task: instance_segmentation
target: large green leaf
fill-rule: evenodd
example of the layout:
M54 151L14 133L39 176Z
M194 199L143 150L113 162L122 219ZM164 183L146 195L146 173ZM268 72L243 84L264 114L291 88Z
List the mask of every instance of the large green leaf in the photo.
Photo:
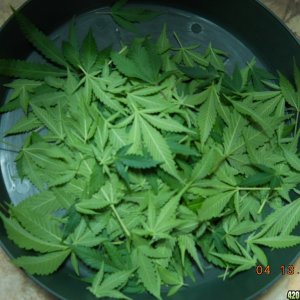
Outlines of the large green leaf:
M112 54L112 59L114 63L117 67L120 72L129 77L133 78L137 78L146 81L144 82L155 83L159 78L159 73L161 66L161 60L159 54L155 53L155 49L146 48L143 46L139 46L134 49L134 53L132 53L131 57L125 57L124 55L115 53Z
M220 214L232 198L235 192L236 191L228 191L223 193L222 193L211 196L205 199L201 207L198 211L198 216L200 221L210 220L211 219L220 215Z
M162 162L161 167L167 172L177 178L179 177L177 172L175 163L172 157L172 154L165 140L161 134L147 122L141 119L140 118L141 129L144 142L149 152L154 159Z
M65 251L60 251L42 255L38 256L22 256L18 258L13 260L14 264L24 269L29 273L32 274L43 275L47 275L51 274L57 270L62 264L66 259L70 253L70 250L63 250Z
M208 88L207 98L206 100L201 106L199 110L198 119L198 123L200 134L200 140L203 146L205 142L206 142L215 123L217 114L216 107L218 103L218 99L219 97L215 86L213 84L212 86Z
M51 90L51 92L47 92L35 95L31 97L30 102L31 103L35 104L36 106L43 107L48 107L57 105L60 103L64 103L67 99L65 93L59 91Z
M281 74L279 75L280 81L280 87L283 95L288 104L295 108L299 113L300 110L300 100L299 93L296 92L295 89L291 83Z
M270 137L272 134L274 130L274 128L266 121L266 117L261 115L260 114L259 112L254 110L250 107L242 102L232 101L233 104L236 110L240 113L244 115L248 116L255 122L259 125L260 125L263 131Z
M113 96L106 92L102 89L100 83L99 84L100 79L96 78L90 78L89 81L91 85L93 91L98 100L100 101L110 108L116 110L116 111L120 111L122 110L122 106L119 104L117 100L113 98Z
M106 239L105 237L97 235L107 226L107 225L110 214L105 214L107 215L102 216L101 221L100 223L100 219L95 219L94 221L89 223L90 228L88 228L85 220L83 218L75 230L71 235L72 244L75 246L92 247L94 247L98 245L103 243Z
M62 77L66 76L66 71L49 65L29 62L19 60L7 59L0 59L0 74L13 77L21 78L39 80L44 80L47 76Z
M62 44L63 55L70 64L76 68L78 68L79 67L81 63L78 49L75 48L70 42L66 41L65 40Z
M33 185L41 191L45 190L45 185L46 185L43 179L40 175L40 173L41 169L36 165L30 156L26 155L26 153L25 153L20 160L21 162L22 174L18 174L21 176L25 175L30 180ZM20 170L17 171L20 172Z
M6 135L17 134L27 132L40 127L43 124L32 114L27 115L29 116L25 116L21 119L9 129L6 133Z
M71 206L72 201L69 200L73 197L68 196L68 201L65 201L61 200L61 193L60 189L58 193L57 194L55 189L52 191L47 190L34 195L27 198L20 202L17 207L19 210L30 211L34 214L36 213L40 215L47 215L57 211L63 208L68 208L70 204Z
M67 247L58 243L52 242L46 241L48 240L41 239L33 235L24 229L15 219L7 218L0 212L0 215L9 238L20 247L29 250L34 250L39 252L44 253L62 250L66 249Z
M22 225L25 229L33 235L43 240L54 243L60 244L62 240L62 233L59 227L59 223L52 218L44 215L40 215L29 210L24 210L21 205L20 208L16 207L11 209L13 216L17 218L17 219Z
M60 139L63 140L65 135L60 120L56 117L60 116L56 114L55 118L54 116L55 112L60 114L61 112L58 106L54 113L54 109L52 109L52 115L48 110L41 108L38 107L34 105L31 105L32 108L34 113L40 121Z
M235 150L236 149L236 145L243 143L242 138L242 131L246 123L245 119L239 114L235 111L233 111L230 118L228 126L224 130L223 139L224 137L224 151L226 156L228 156L232 154Z
M154 229L157 232L161 232L168 231L174 227L174 220L176 217L176 211L179 205L180 200L182 195L179 193L171 198L161 209L160 212L157 217L155 222Z
M107 291L108 290L112 290L119 287L120 286L125 284L128 280L132 272L130 271L118 271L120 272L113 273L113 274L106 277L104 279L98 288L101 294L101 290Z
M148 292L149 292L153 295L158 299L161 299L160 292L160 279L159 274L158 274L156 265L154 265L151 259L141 253L139 253L137 257L138 273L139 278Z
M95 63L98 55L97 46L95 39L91 30L90 29L84 40L82 46L80 53L80 59L82 63L83 66L88 73Z
M19 22L20 26L26 37L44 56L55 63L60 64L58 65L66 66L66 62L59 48L55 45L53 41L49 38L42 32L27 18L19 12L15 12L15 16L17 21Z
M262 230L268 229L268 235L274 236L279 234L282 236L290 235L300 221L300 215L299 217L300 207L300 199L296 199L291 203L280 208L279 208L269 215L264 221L266 228Z
M141 129L139 121L140 119L139 117L135 117L132 125L129 132L128 137L128 143L131 144L130 151L129 149L128 153L137 154L141 154L142 152L142 136Z

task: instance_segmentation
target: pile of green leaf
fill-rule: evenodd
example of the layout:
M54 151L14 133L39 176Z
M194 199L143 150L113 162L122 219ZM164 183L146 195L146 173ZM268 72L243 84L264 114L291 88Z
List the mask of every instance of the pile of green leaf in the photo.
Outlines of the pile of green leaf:
M31 255L17 258L14 263L32 274L46 275L54 272L69 259L76 274L90 284L89 289L95 296L127 299L131 293L148 292L161 300L161 286L168 286L168 295L172 295L185 285L186 277L194 278L195 267L203 271L201 259L225 270L223 278L254 267L257 264L268 265L264 247L281 248L294 246L300 243L300 237L292 234L300 219L300 200L297 185L300 180L300 160L297 148L299 133L297 126L300 109L300 71L295 67L296 88L281 75L278 80L252 62L242 69L236 68L232 75L227 73L224 66L224 53L209 46L205 53L200 53L191 47L182 45L176 33L177 45L171 45L165 26L157 40L147 37L136 39L116 53L109 48L98 50L92 32L87 33L82 45L78 45L74 26L70 27L69 39L59 48L23 16L17 13L17 18L27 38L49 62L44 64L15 60L0 60L0 73L18 78L7 85L12 91L7 102L1 109L1 113L21 109L25 115L6 134L13 135L28 132L16 159L19 177L28 179L39 191L16 206L9 206L9 211L0 213L9 238L22 248L30 251Z

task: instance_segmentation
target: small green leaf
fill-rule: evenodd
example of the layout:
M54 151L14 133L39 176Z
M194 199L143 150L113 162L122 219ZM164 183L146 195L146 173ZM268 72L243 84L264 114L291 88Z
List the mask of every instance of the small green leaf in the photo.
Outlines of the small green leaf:
M139 278L148 292L149 292L153 295L158 299L161 299L160 292L160 279L159 274L158 274L156 265L154 265L151 259L150 259L146 256L140 253L139 253L137 257L138 270L138 274Z
M157 50L159 54L162 54L171 49L172 46L168 38L167 33L167 27L165 23L164 26L160 35L157 41Z
M297 154L294 153L285 148L283 148L284 155L287 161L292 168L298 171L300 171L300 159Z
M129 154L121 156L118 157L121 163L132 168L140 169L144 169L156 167L159 163L148 156L144 156L132 154Z
M72 251L71 256L71 263L74 270L77 276L80 276L79 268L79 264L76 256Z
M182 279L178 273L177 272L173 272L167 269L163 268L159 268L159 274L161 279L165 284L172 285L178 285L183 284Z
M181 287L182 289L182 284L181 284L171 287L167 295L169 297L170 297L176 294L180 289Z
M281 235L283 236L267 237L263 237L258 239L252 240L252 244L253 243L266 246L269 247L278 249L279 248L285 248L292 247L299 244L300 242L300 237L291 235Z
M104 185L105 181L105 180L103 172L103 168L97 164L95 164L89 179L89 181L88 181L84 192L88 198L90 197L94 194Z
M73 233L76 228L79 224L81 220L81 216L76 210L74 205L72 205L68 210L67 218L68 217L66 224L64 225L63 234L64 238L66 238L72 233Z
M268 264L268 260L267 257L262 249L254 244L250 244L250 247L252 251L260 263L261 263L265 266L269 265Z
M176 121L171 119L172 118L162 118L155 116L154 116L147 114L142 114L143 117L153 126L159 129L172 132L185 132L192 133L194 132L190 130Z
M80 246L73 246L72 248L74 252L80 259L82 261L88 266L94 269L95 269L99 270L103 261L103 257L100 251L97 251L96 249Z
M64 41L62 45L63 54L68 62L73 66L76 68L78 68L81 62L80 60L79 51L75 48L74 48L70 42L68 42Z
M246 220L246 221L241 222L232 228L228 233L231 235L237 236L240 235L251 232L255 230L261 226L261 224Z
M222 155L221 154L218 150L217 148L212 148L208 151L210 152L205 153L198 163L196 163L192 172L191 177L192 180L199 180L211 174L223 159Z
M127 171L125 166L121 163L120 162L116 162L115 164L116 170L119 175L125 182L128 188L129 188L130 184L130 178Z
M101 290L112 290L119 287L120 286L124 285L128 281L130 274L131 276L132 271L118 271L120 272L116 272L111 275L104 277L104 279L101 283L100 286L96 289L96 293L97 295L97 289L98 289L101 293Z
M96 210L104 208L108 206L109 206L109 202L106 201L106 200L99 198L99 195L95 195L93 198L86 200L80 202L76 204L76 209L77 211L85 214L89 212L91 214L95 214L94 210Z
M84 40L82 46L80 53L80 59L84 68L87 72L89 72L95 63L98 55L97 47L95 39L91 30L90 29Z
M212 252L213 255L218 257L225 261L227 263L233 264L236 265L242 265L251 263L254 261L247 258L246 258L242 256L231 254L227 254Z

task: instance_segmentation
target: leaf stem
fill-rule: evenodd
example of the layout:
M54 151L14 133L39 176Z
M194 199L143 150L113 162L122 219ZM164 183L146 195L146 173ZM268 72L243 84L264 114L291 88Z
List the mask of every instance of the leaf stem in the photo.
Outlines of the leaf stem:
M124 244L124 241L116 241L111 243L114 245L120 245Z
M176 40L181 48L184 48L176 32L174 31L173 33L175 37Z
M235 187L236 191L261 191L266 190L264 191L275 190L282 190L282 188L278 188L264 187L236 187L236 189Z
M115 207L114 204L111 204L110 206L119 222L126 235L126 236L130 238L131 236L130 232L129 231L126 226L122 220Z
M222 277L223 281L225 281L228 275L229 271L229 267L227 264L226 267L225 271L222 275Z
M268 199L268 197L265 197L265 198L262 203L261 206L260 206L258 211L257 214L261 214L262 211Z
M193 182L194 181L189 181L191 182L187 182L185 186L178 192L178 194L180 197L192 186Z
M78 65L78 66L82 72L83 72L85 76L88 76L89 75L81 65ZM83 83L85 79L82 79L76 88L76 89Z
M122 54L123 52L127 50L128 46L126 46L122 47L122 48L118 53L118 54ZM108 62L108 66L114 61L111 60L109 61Z
M188 135L184 136L179 142L179 144L180 144L186 141L189 137Z

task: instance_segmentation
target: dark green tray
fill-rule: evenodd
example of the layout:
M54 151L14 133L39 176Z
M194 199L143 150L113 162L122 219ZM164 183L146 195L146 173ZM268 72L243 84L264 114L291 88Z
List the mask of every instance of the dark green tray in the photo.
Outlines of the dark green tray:
M131 5L145 5L167 13L151 22L143 24L141 28L141 34L150 33L155 36L159 34L163 24L167 22L170 32L176 31L186 44L195 44L199 43L205 48L211 41L213 46L229 53L230 57L225 64L230 71L236 64L243 65L249 61L255 56L259 65L273 72L279 70L288 77L292 76L293 58L300 66L300 45L284 25L256 0L185 0L180 2L163 0L159 1L131 1ZM115 47L119 46L120 38L124 41L132 39L133 35L122 30L117 30L110 18L94 13L112 4L112 1L90 0L56 0L48 1L31 0L22 9L23 13L27 16L41 29L52 36L58 43L66 34L66 26L73 16L77 16L77 28L81 37L92 27L100 47L106 46L112 42ZM204 276L198 275L197 282L190 285L171 298L175 300L184 299L192 300L207 299L221 299L226 300L253 299L274 283L280 276L281 271L280 266L291 264L296 258L299 252L299 247L275 251L266 251L271 269L271 274L258 276L253 269L225 281L217 278L220 270L208 267ZM32 278L47 290L59 299L82 300L96 299L86 289L86 285L75 278L67 263L55 275L42 277L36 276ZM32 53L32 48L22 35L14 19L10 19L0 32L0 58L18 58L41 59L36 53ZM0 187L1 203L6 201L16 203L32 192L32 188L18 183L12 186L11 179L15 174L15 169L13 164L14 154L1 150L0 155L1 174L0 179ZM0 227L0 244L11 257L25 255L25 251L18 249L6 236L5 231L1 222ZM19 115L3 115L0 128L2 132L11 125ZM8 82L8 78L0 78L0 98L4 101L6 95L1 83ZM154 299L146 294L134 296L134 299ZM22 138L14 138L13 143L18 144L22 143ZM300 226L295 232L300 235Z

